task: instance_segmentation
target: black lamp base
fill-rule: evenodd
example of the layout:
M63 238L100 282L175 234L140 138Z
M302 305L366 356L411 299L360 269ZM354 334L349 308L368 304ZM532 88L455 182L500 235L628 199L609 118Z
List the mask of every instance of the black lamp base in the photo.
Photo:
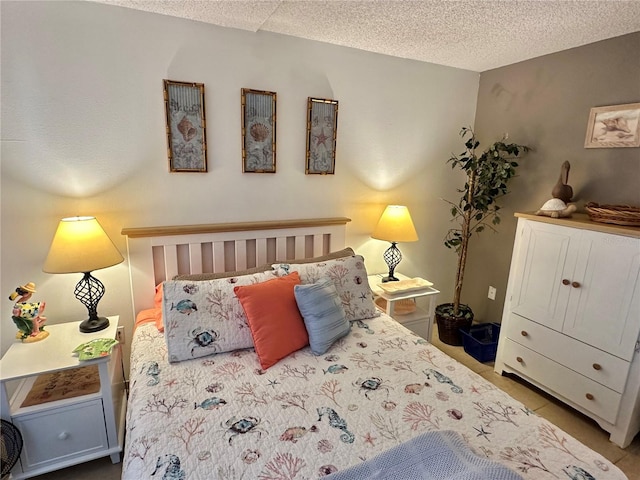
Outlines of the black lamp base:
M80 325L79 330L83 333L91 333L101 331L109 326L109 320L105 317L99 317L97 313L97 306L105 291L104 285L97 279L91 275L91 272L85 272L83 277L78 283L75 288L74 293L77 299L87 307L89 318L83 321Z
M79 327L80 332L85 333L92 333L100 331L105 329L109 326L109 322L108 318L104 317L99 317L94 319L87 319L82 322Z
M394 276L394 271L396 267L402 259L402 255L400 251L397 247L395 242L391 242L391 246L384 252L383 257L389 269L389 273L388 276L383 278L382 281L384 283L392 281L399 281L399 279Z

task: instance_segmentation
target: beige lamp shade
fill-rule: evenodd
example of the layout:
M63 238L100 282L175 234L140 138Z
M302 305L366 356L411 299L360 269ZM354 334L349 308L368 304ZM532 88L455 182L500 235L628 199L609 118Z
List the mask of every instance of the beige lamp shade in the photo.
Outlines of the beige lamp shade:
M59 224L43 267L43 272L56 274L67 273L82 273L109 267L121 263L124 259L114 244L94 217L72 217L62 219Z
M413 242L418 240L418 236L416 231L407 206L395 205L387 206L379 220L372 234L372 238L396 243Z

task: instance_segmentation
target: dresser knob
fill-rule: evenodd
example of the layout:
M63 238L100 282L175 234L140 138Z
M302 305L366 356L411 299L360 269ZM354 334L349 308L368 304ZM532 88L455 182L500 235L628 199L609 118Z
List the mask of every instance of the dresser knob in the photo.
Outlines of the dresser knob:
M564 284L565 286L570 284L571 283L570 280L566 279L563 279L562 282L563 286Z
M523 361L522 357L518 357L520 356L516 357L517 362L519 363L523 363Z
M602 368L600 364L596 363L593 364L593 369L597 370L601 370L601 368Z
M575 288L580 288L581 284L579 282L575 282L575 281L571 283L572 287Z
M69 436L69 433L65 431L63 431L58 435L58 439L62 440L66 440Z
M522 332L521 330L521 334L523 337L527 337L528 336L528 332L523 330Z
M592 400L594 399L594 395L590 393L588 393L585 395L588 400Z

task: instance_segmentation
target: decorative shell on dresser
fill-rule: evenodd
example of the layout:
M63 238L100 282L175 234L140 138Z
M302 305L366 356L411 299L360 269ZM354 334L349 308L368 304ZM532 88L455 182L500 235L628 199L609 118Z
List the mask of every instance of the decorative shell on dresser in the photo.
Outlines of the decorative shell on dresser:
M535 215L544 216L548 216L554 218L570 217L572 213L576 211L577 209L576 205L572 203L567 204L562 200L558 198L552 198L544 203L542 207L537 211L536 210Z

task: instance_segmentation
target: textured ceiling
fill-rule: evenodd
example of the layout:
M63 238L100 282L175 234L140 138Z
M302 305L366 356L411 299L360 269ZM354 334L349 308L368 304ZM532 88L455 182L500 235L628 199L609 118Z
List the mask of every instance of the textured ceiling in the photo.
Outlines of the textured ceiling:
M531 1L507 0L498 1L480 0L453 1L449 0L254 0L93 0L98 2L252 31L268 31L405 58L471 70L480 72L543 55L634 32L640 31L640 0L535 0Z

